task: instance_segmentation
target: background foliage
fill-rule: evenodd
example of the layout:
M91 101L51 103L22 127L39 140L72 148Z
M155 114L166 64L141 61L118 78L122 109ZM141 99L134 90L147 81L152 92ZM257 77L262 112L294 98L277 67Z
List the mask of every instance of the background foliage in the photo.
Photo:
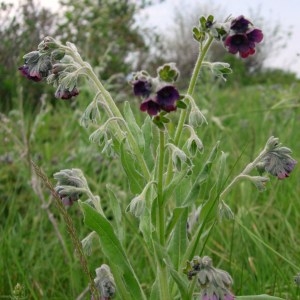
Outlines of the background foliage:
M22 63L21 56L34 48L44 36L54 34L64 40L70 40L76 44L85 58L98 68L102 78L106 79L110 89L122 88L121 101L133 98L124 86L124 79L131 70L128 56L133 50L147 53L147 40L153 42L153 36L147 38L133 21L138 8L128 1L94 1L85 1L86 7L82 7L82 1L63 1L63 15L54 14L42 8L32 0L26 0L23 5L1 6L0 49L0 100L1 117L0 174L0 298L11 296L17 283L23 284L27 299L83 299L80 295L86 288L87 283L74 256L72 247L65 227L45 190L38 183L28 163L32 157L49 176L61 169L78 167L83 170L94 193L99 195L106 204L107 212L111 210L105 184L110 184L116 195L124 201L124 211L132 195L127 194L127 179L113 157L107 157L98 151L97 146L89 144L87 131L79 126L78 120L86 104L85 98L90 97L88 86L83 86L81 95L77 102L67 103L53 99L53 89L45 84L31 83L20 77L16 70ZM236 188L229 194L228 202L243 223L228 222L217 224L212 237L206 247L206 254L211 256L216 265L230 272L235 280L234 289L236 294L268 293L292 300L300 298L299 289L293 284L292 279L296 272L287 261L298 264L300 260L298 248L300 227L299 172L297 167L291 177L283 182L274 179L268 184L266 193L259 193L248 182ZM280 70L267 70L262 66L253 70L236 58L230 60L234 73L225 85L207 73L203 73L203 82L196 94L199 106L204 110L210 125L198 132L205 146L205 157L217 140L221 140L221 150L228 154L228 177L239 172L257 153L270 135L276 135L293 150L295 158L299 161L300 142L297 138L299 125L299 83L295 76ZM126 234L123 242L127 249L131 249L133 258L138 257L141 247L139 237L132 234L136 221L131 215L126 214ZM75 205L69 211L78 229L80 236L84 237L89 232L82 224L82 214ZM145 283L152 274L146 267L147 258L143 260L133 260L132 264ZM103 263L99 246L95 240L94 251L100 255L88 257L91 271ZM192 62L182 61L185 56L181 55L177 60L183 67L181 85L185 87L184 79L192 68ZM179 51L180 45L192 45L191 36L188 43L174 35L172 48ZM210 186L217 176L219 168L215 167L206 186ZM147 64L156 67L162 58L154 56ZM210 191L203 187L200 197L205 199ZM143 117L134 105L134 99L132 105L138 120ZM158 40L155 48L164 49L163 41ZM174 61L175 57L166 52L165 59ZM120 74L121 81L113 81L114 75ZM187 25L177 22L182 30ZM186 46L183 50L191 49Z

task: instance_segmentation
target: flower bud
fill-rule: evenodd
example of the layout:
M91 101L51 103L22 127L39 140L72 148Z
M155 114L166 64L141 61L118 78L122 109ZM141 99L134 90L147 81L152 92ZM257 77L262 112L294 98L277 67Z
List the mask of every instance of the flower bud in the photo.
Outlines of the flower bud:
M80 125L84 127L88 128L91 123L94 124L96 124L98 119L100 119L100 112L98 108L97 101L92 101L88 106L84 112L80 120Z
M179 75L180 74L178 69L177 68L175 63L167 63L157 69L157 74L160 80L164 82L169 82L173 83L174 82L178 79Z
M33 51L28 53L23 56L24 62L26 64L30 64L28 65L35 64L36 64L40 57L39 51Z
M174 168L175 169L178 171L181 171L182 167L182 166L184 163L191 164L190 160L188 158L184 152L185 151L183 151L174 145L169 143L169 144L166 145L169 146L169 147L171 151L171 156Z
M204 123L208 124L207 123L207 121L205 117L200 110L192 97L188 97L189 101L190 101L191 109L189 116L189 123L192 127L196 128L201 126Z
M254 185L256 186L259 191L263 191L267 188L265 186L266 184L270 179L266 177L258 176L249 176L249 178Z
M132 199L126 210L126 212L128 212L132 213L135 217L139 218L143 213L145 208L145 197L144 193L140 193L142 194L138 195Z
M116 291L116 286L113 275L112 274L108 265L102 263L101 267L96 269L96 277L94 280L96 287L99 291L102 298L106 299L106 298L110 299L111 298L115 295Z
M227 80L225 76L232 73L232 69L230 68L230 64L222 62L213 62L215 63L210 63L210 68L214 76L218 77L225 81Z
M233 220L234 218L234 214L229 206L223 201L222 200L219 204L219 217L222 219Z
M65 54L65 51L62 49L54 49L56 50L52 51L51 56L52 59L58 61L59 61L64 58Z
M192 156L195 156L198 150L200 153L204 153L203 152L204 147L202 142L198 136L197 135L195 131L192 126L186 125L185 124L185 128L188 128L190 132L190 136L188 140L187 141L187 149Z

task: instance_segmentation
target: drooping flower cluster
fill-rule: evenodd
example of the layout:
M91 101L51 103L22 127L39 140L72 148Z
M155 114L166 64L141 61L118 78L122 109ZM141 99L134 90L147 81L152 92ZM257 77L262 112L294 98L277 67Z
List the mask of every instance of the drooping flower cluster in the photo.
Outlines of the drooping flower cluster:
M114 278L108 265L102 263L101 267L96 269L96 277L94 280L96 287L98 290L101 296L100 295L100 300L108 300L113 298L116 292L116 285L114 279ZM97 300L92 295L91 300Z
M177 108L176 104L180 97L179 92L172 83L178 78L179 73L174 64L166 64L158 69L157 72L158 76L154 78L150 76L147 72L143 71L135 73L131 82L133 89L134 94L143 98L143 100L140 106L140 110L147 113L151 116L155 116L161 111L168 112L175 111Z
M245 58L255 53L255 46L263 40L263 35L262 31L254 26L251 21L247 19L242 15L236 18L232 19L228 19L221 23L215 21L214 16L210 15L207 18L203 16L199 19L199 26L193 28L193 36L195 40L201 43L206 40L207 36L213 37L215 40L224 42L223 44L230 54L235 54L239 53L240 57ZM221 69L221 74L225 71ZM227 72L230 70L224 70Z
M288 177L294 168L297 163L297 161L291 157L292 151L286 147L282 147L280 143L278 138L270 137L266 145L265 149L266 153L261 160L257 165L258 172L267 172L274 176L278 176L278 179L283 179Z
M250 55L252 55L255 53L255 49L256 43L260 43L263 39L263 34L261 30L254 27L252 23L247 19L243 16L239 16L231 21L230 29L227 35L224 40L224 45L228 52L234 54L238 53L242 58L246 58Z
M187 262L187 265L184 271L187 275L190 281L195 275L201 288L200 300L234 300L234 296L229 290L233 283L233 281L229 273L223 270L213 267L211 257L205 256L202 258L196 255L191 262Z
M49 55L44 54L40 54L39 51L33 51L23 56L24 58L24 65L18 68L22 75L31 80L38 82L47 77L50 73L52 66Z
M87 182L81 170L79 169L67 169L57 172L52 176L57 180L57 184L55 188L56 191L59 195L64 206L69 207L73 205L75 201L79 199L83 192L87 191Z
M24 65L18 68L22 75L28 79L37 82L47 79L48 83L54 85L57 89L54 97L65 100L70 99L78 95L79 91L76 86L78 76L76 72L77 68L76 64L70 56L66 55L65 51L57 41L50 37L46 37L39 45L37 50L24 55Z

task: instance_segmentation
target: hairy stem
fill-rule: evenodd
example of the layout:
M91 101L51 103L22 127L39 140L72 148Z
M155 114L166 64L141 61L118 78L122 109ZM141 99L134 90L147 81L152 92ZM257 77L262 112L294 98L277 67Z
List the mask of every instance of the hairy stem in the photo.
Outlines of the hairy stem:
M237 175L223 191L220 195L220 200L223 200L225 197L237 182L238 182L242 179L247 179L247 175L252 171L261 160L266 153L267 152L265 148L254 160L255 161L250 162L239 175Z
M163 173L164 167L165 145L165 132L160 130L159 137L160 137L159 152L158 167L158 171L157 178L158 176L157 191L157 199L158 203L157 207L159 216L158 224L159 228L159 234L160 244L163 245L165 244L165 208L163 196Z
M211 36L210 35L203 47L202 48L200 44L199 51L199 52L197 60L195 64L189 84L188 89L186 95L192 97L192 94L193 95L202 64L207 53L213 41L213 37ZM188 113L188 109L182 109L176 130L174 138L174 144L178 146L180 139L183 129L184 124ZM169 160L166 180L166 184L167 184L171 181L172 175L172 162L170 158Z

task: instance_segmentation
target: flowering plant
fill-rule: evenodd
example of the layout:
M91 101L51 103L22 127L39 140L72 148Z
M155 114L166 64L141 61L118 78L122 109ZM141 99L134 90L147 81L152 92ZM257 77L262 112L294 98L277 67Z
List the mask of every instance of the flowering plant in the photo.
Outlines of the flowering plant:
M107 154L117 156L128 178L129 190L132 199L127 205L126 211L122 210L122 204L112 189L108 187L114 219L109 220L103 207L99 196L93 194L83 173L78 168L62 170L53 175L57 183L54 188L37 166L33 163L37 172L47 185L56 200L57 206L65 218L82 265L90 280L91 299L110 299L115 295L121 299L179 299L230 300L240 298L233 295L231 277L226 271L213 267L212 260L208 256L198 257L205 249L205 240L214 227L222 218L233 219L234 214L226 202L227 196L236 183L245 180L252 182L261 192L269 180L264 172L282 179L289 176L296 164L289 148L281 146L278 138L269 137L264 148L252 162L225 187L223 183L225 160L224 152L220 156L220 170L216 184L216 192L203 202L199 198L199 189L209 176L212 165L219 156L219 141L212 149L201 167L197 165L197 159L204 151L204 146L196 131L198 127L209 123L193 98L198 77L202 67L208 66L214 75L225 80L231 69L227 63L204 61L213 41L222 43L228 52L244 58L254 54L256 45L262 41L264 33L243 16L217 23L212 16L200 18L198 27L193 28L193 37L199 44L199 53L187 92L181 95L175 84L180 77L179 71L173 63L165 64L157 69L155 78L144 70L133 74L130 82L135 96L141 98L140 111L145 114L143 125L139 125L127 101L124 106L124 113L121 112L111 96L88 63L83 61L75 46L71 43L62 44L51 37L47 37L39 44L38 49L25 55L24 65L18 69L26 78L38 82L45 79L56 87L55 97L67 100L79 95L78 76L86 76L95 90L95 96L83 114L79 124L86 127L97 124L98 128L90 135L90 141L97 143ZM132 268L132 258L122 243L124 233L122 226L127 214L131 214L138 220L135 230L143 255L151 274L151 282L143 282L140 278L143 271ZM95 236L99 238L103 255L103 265L96 270L96 278L92 280L83 251ZM80 244L65 207L70 207L78 202L83 212L86 225L93 231ZM104 122L100 120L100 109L105 110L107 118ZM275 299L269 295L265 299Z

